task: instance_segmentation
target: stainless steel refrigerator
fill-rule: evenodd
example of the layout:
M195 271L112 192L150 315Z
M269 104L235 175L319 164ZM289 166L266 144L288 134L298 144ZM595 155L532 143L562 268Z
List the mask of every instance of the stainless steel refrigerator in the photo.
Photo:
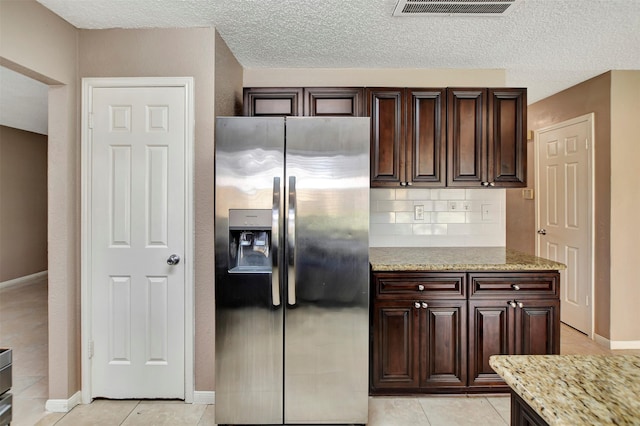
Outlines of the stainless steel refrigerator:
M223 117L216 120L215 196L216 330L216 423L223 424L366 424L368 417L368 316L369 288L368 239L369 215L369 119L348 117Z

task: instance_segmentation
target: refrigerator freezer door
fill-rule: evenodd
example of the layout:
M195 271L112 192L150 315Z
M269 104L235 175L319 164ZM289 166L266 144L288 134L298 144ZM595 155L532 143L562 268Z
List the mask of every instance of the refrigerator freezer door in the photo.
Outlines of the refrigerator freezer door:
M230 240L229 211L237 209L253 209L267 212L271 228L270 251L277 261L278 246L281 247L282 221L279 216L282 209L284 154L284 120L280 118L262 118L231 117L218 119L216 123L216 201L215 227L216 243L215 249L216 323L216 421L220 424L283 424L283 315L281 291L280 268L275 267L272 273L229 273L229 259L243 242ZM250 233L255 249L264 250L268 238L260 232Z
M286 211L294 210L295 250L287 253L288 268L294 271L295 299L289 293L286 299L290 304L293 299L296 305L285 310L285 387L284 421L288 424L367 423L368 411L368 299L369 275L368 252L369 202L369 118L319 118L286 118L286 181L291 191L291 182L295 182L294 207L288 195Z

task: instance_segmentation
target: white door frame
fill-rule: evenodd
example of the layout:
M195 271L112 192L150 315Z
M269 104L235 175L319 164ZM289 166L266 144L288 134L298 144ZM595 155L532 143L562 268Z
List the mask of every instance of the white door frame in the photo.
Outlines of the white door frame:
M535 191L539 195L535 197L535 216L536 230L541 228L540 221L539 203L541 191L539 180L539 152L540 134L546 131L553 130L583 122L590 123L590 149L588 169L589 192L588 207L589 228L590 264L591 273L590 292L589 296L590 302L590 329L588 334L589 338L593 339L595 326L595 317L594 313L595 303L594 297L595 293L595 206L594 200L595 198L595 141L595 118L593 112L543 128L535 130L534 149ZM540 252L539 242L540 238L536 235L535 244L536 254Z
M185 381L184 388L185 402L189 403L193 402L194 388L194 244L193 193L194 123L194 77L141 77L137 78L82 78L81 145L81 193L82 197L81 208L81 371L82 403L87 404L91 402L91 350L90 346L92 325L92 312L90 279L91 275L91 200L91 163L90 119L93 88L160 87L185 87L185 93L185 225L185 280L184 284L185 298L185 328L184 332L185 370Z

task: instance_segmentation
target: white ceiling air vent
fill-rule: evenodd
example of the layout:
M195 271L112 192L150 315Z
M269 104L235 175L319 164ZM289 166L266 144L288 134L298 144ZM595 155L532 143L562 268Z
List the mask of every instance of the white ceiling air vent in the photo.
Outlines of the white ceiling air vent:
M399 0L392 15L395 16L498 16L502 16L512 11L515 4L521 0Z

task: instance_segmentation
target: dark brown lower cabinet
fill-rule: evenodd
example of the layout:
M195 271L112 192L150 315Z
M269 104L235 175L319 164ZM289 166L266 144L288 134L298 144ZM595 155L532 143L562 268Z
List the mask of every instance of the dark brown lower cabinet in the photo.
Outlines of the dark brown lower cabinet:
M469 385L489 387L504 386L504 381L489 365L489 356L497 354L508 354L515 345L514 340L509 338L513 322L513 310L505 303L500 304L493 301L469 301Z
M465 338L466 334L466 301L426 300L427 306L421 310L420 319L420 388L436 391L443 391L466 386L466 367L467 343Z
M397 389L417 388L419 383L419 375L417 369L417 365L419 354L419 317L420 311L414 307L413 302L405 300L398 301L386 301L378 303L374 308L373 315L374 329L372 357L373 357L372 388Z
M500 354L558 354L560 349L560 330L559 273L545 271L537 273L480 273L476 272L465 274L459 272L432 274L407 273L405 278L402 273L374 273L371 333L371 393L379 395L388 394L412 393L506 392L509 388L488 364L490 356ZM447 288L452 295L452 289L457 288L459 298L449 299L434 290Z
M505 298L503 302L469 300L469 347L470 351L469 370L469 387L505 387L504 381L493 370L489 365L489 356L497 354L525 354L538 355L559 353L559 300L550 299L534 300L523 298L519 300L509 300Z
M539 415L516 393L512 391L511 394L511 426L548 426L548 423Z
M381 301L374 304L373 313L374 331L372 345L372 391L410 392L422 389L438 392L466 386L466 337L466 301L454 300L450 301L442 300L417 299L415 300Z

